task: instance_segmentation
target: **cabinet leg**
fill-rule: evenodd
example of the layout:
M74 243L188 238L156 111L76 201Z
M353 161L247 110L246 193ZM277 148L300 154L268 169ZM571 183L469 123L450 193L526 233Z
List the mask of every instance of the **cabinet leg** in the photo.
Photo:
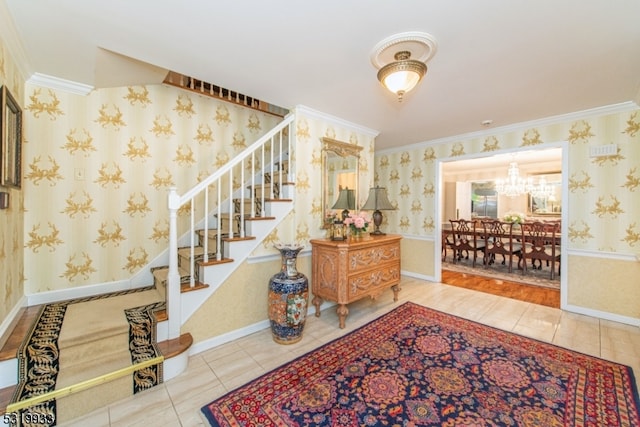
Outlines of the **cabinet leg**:
M337 313L339 318L339 327L342 329L346 328L345 327L345 320L349 313L349 311L346 305L344 304L340 304L337 309Z
M322 298L319 297L314 295L312 302L315 307L315 315L316 317L320 317L321 313L320 311L320 307L323 301Z
M397 302L398 300L398 295L401 289L399 285L393 285L392 288L394 295L394 302Z

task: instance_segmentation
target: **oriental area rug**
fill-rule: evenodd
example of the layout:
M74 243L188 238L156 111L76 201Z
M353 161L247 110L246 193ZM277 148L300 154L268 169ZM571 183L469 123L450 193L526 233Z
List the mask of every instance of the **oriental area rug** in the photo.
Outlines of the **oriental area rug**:
M639 401L632 368L507 332L407 302L390 312L358 329L268 373L202 407L201 412L212 426L537 426L639 426Z

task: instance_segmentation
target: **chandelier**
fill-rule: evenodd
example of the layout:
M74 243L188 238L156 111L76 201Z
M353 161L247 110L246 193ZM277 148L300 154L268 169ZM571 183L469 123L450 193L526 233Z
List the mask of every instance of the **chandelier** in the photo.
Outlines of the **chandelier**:
M551 199L551 197L555 197L555 191L553 185L549 184L543 175L539 180L537 185L532 188L530 192L533 197L540 198L545 198Z
M508 169L507 178L495 180L495 188L497 192L508 197L516 197L528 193L537 198L548 198L554 195L554 187L550 184L549 184L544 176L542 176L536 185L531 177L526 178L520 177L519 168L516 162L511 162Z
M534 188L533 179L529 177L527 179L520 177L518 166L516 162L511 162L508 169L507 178L496 180L496 191L499 193L509 197L514 197L531 192Z

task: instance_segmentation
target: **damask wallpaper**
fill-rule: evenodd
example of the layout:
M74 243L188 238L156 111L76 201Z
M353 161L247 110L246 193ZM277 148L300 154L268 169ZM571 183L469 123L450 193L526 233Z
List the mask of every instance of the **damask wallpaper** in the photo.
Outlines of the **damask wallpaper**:
M213 172L275 125L281 118L163 85L129 87L95 90L85 97L27 84L27 100L24 107L26 144L23 157L25 198L25 290L26 294L125 280L143 268L168 246L167 190L174 185L181 194Z
M598 300L591 308L640 319L640 306L629 302L629 295L635 295L635 301L640 300L637 276L633 276L638 269L640 253L640 141L640 110L627 108L625 111L504 133L443 143L429 143L381 153L376 156L375 183L387 188L391 201L399 209L385 215L388 230L419 238L435 239L436 225L436 160L480 153L491 153L506 149L543 147L550 144L565 141L568 146L568 176L568 248L571 256L569 260L578 263L595 263L607 271L605 258L625 259L628 267L618 272L616 283L609 283L606 277L574 275L569 278L569 302L585 303L582 293L589 282L589 301ZM617 144L617 154L603 157L590 157L590 147L611 144ZM434 274L433 267L424 274ZM605 283L593 283L594 279ZM618 289L611 293L612 286Z
M15 188L5 187L0 187L0 191L9 193L9 207L0 211L0 324L13 311L23 297L23 225L24 221L23 202L24 191ZM15 61L11 56L3 40L0 37L0 86L6 86L17 102L23 107L22 101L24 92L24 78L21 74Z

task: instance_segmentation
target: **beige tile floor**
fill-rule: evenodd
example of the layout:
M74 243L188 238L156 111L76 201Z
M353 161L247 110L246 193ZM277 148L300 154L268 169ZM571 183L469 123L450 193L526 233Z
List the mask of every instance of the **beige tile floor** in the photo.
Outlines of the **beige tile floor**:
M231 390L327 342L343 335L391 310L402 302L410 301L485 324L595 356L625 364L633 367L637 383L640 376L640 328L492 295L436 283L403 277L399 301L393 304L391 292L385 293L376 300L366 299L349 305L350 312L344 329L338 329L335 307L324 310L321 317L310 316L307 320L303 338L298 344L282 345L274 343L268 329L192 356L186 372L150 390L96 411L67 425L72 426L195 426L206 425L198 412L202 406Z

